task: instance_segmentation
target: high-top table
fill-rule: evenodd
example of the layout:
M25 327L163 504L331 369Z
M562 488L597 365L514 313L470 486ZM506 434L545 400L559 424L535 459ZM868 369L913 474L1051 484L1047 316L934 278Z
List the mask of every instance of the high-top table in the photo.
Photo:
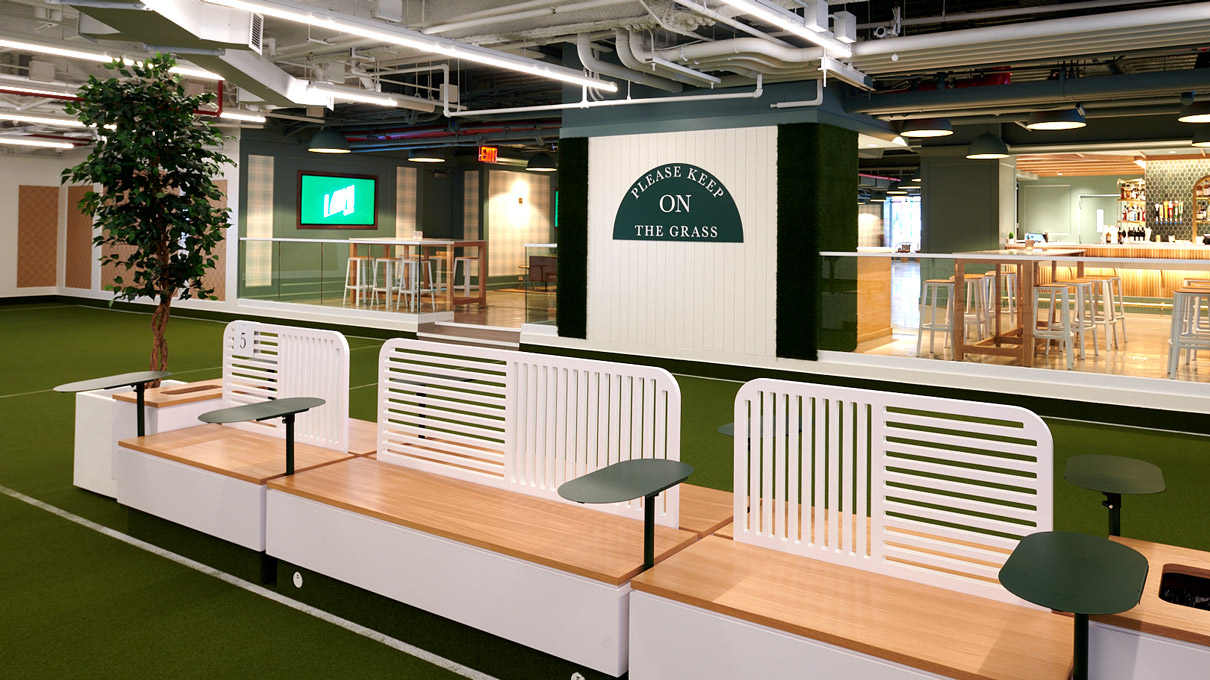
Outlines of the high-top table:
M1023 366L1033 367L1035 318L1033 289L1039 278L1037 273L1042 262L1051 261L1052 281L1058 258L1083 256L1083 249L1041 250L1033 252L1017 249L978 251L955 254L953 317L953 359L961 362L967 353L1014 357L1020 359ZM965 337L965 324L961 322L966 303L965 270L968 265L988 265L993 266L995 311L994 316L994 330L991 337L969 345ZM1015 266L1019 272L1017 306L1019 326L1008 329L1003 328L999 302L1002 294L1001 269L1005 266ZM1083 261L1077 264L1077 277L1083 276Z
M264 420L281 417L286 426L285 446L286 454L286 475L292 475L294 471L294 436L295 416L299 413L321 406L326 403L324 399L315 397L290 397L220 409L201 414L198 419L205 423L222 424Z
M424 259L424 253L439 249L443 252L446 265L447 276L450 280L446 281L446 297L451 310L457 305L466 304L478 304L481 308L486 307L486 295L488 276L488 249L486 240L430 239L432 238L410 239L394 237L349 238L351 254L355 254L358 246L381 246L389 248L415 248L419 259ZM475 248L477 252L479 284L476 295L471 297L469 289L464 297L455 295L455 285L453 280L455 259L455 251L459 248Z
M145 436L145 392L149 383L171 376L171 372L163 371L141 371L98 378L59 385L53 388L56 392L67 393L109 389L128 386L134 387L136 393L137 407L137 436Z
M684 481L695 471L693 467L679 461L663 459L632 459L614 463L562 484L557 491L562 498L580 503L618 503L643 498L644 514L644 554L643 571L651 568L654 562L655 506L656 495Z
M1074 653L1072 677L1076 680L1088 680L1088 616L1116 614L1130 609L1139 603L1149 568L1147 559L1132 548L1101 538L1079 533L1049 531L1031 534L1021 540L999 572L1000 583L1010 592L1027 601L1045 607L1074 614Z

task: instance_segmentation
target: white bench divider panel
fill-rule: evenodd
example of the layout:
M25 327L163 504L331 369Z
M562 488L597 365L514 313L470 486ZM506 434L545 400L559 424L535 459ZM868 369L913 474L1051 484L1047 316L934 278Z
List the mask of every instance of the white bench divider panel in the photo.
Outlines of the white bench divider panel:
M759 378L742 386L735 401L735 540L1012 603L1025 604L998 584L998 571L1019 540L1030 533L1052 529L1052 438L1045 424L1032 412L1016 407Z
M669 372L653 367L392 338L381 349L379 379L378 460L563 502L556 492L559 484L615 462L636 458L663 458L679 460L680 388ZM660 494L657 523L678 527L678 493L675 488ZM641 500L627 504L584 506L642 519Z
M325 399L325 405L298 415L295 426L296 441L341 451L348 451L349 371L349 346L340 332L301 328L239 320L229 323L224 333L223 356L223 401L226 406L235 406L278 398L309 396ZM284 424L279 418L268 421L234 424L244 429L284 437Z

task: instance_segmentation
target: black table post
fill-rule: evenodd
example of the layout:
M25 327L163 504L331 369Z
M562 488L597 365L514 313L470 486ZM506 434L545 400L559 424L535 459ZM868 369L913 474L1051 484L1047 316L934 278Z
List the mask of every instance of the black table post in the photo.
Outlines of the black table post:
M286 456L286 475L292 475L294 472L294 443L295 413L289 413L283 417L286 430L285 444Z
M1088 614L1082 613L1074 613L1073 667L1073 679L1078 680L1088 680L1089 632Z
M146 383L139 383L134 386L136 391L137 409L136 434L140 437L145 436L145 399Z
M644 571L650 568L654 565L654 545L655 523L655 507L656 495L646 495L644 499L644 556L643 569Z
M1108 534L1111 536L1120 536L1121 526L1121 494L1116 493L1104 492L1106 499L1102 501L1102 505L1108 508Z

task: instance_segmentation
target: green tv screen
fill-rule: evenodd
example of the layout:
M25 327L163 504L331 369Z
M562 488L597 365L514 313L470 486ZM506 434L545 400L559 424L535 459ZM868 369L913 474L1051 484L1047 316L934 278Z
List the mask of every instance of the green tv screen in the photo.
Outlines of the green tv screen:
M299 173L299 228L366 228L376 226L376 178L367 176L340 176Z

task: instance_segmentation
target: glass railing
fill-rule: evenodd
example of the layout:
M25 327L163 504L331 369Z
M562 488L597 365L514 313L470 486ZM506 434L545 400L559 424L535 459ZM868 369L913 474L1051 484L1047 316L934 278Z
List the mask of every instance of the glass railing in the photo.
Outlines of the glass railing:
M468 265L463 256L478 257L476 246L444 239L267 239L243 238L239 265L239 295L240 299L296 303L323 306L391 312L414 313L452 310L454 292L461 298L474 295L482 282L476 267L463 271Z
M548 243L525 244L526 263L522 268L524 272L522 276L525 294L525 323L529 324L556 325L557 273L557 244Z
M1210 248L1192 247L1152 253L1147 257L1092 257L1080 245L1047 249L947 254L871 252L823 254L820 349L883 356L1072 370L1107 374L1210 382L1210 361L1197 362L1198 349L1210 350L1210 286L1202 297L1195 287L1210 284Z

